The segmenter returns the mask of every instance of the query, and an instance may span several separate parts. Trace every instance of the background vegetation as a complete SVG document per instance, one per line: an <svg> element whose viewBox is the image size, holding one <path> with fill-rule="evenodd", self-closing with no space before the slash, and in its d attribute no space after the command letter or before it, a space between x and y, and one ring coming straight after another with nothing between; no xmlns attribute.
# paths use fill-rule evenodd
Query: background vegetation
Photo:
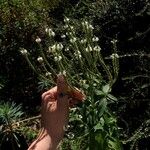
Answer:
<svg viewBox="0 0 150 150"><path fill-rule="evenodd" d="M15 102L17 105L22 104L22 111L26 113L13 118L13 121L8 124L4 121L0 121L0 125L7 124L6 128L0 129L1 133L4 133L5 129L10 128L10 123L13 125L11 129L15 134L22 133L28 144L35 137L39 126L37 125L39 120L35 116L31 125L27 120L25 123L19 123L19 126L14 126L13 123L15 119L20 117L23 119L34 116L39 115L40 101L40 95L47 87L40 83L37 76L30 67L19 51L21 47L28 49L30 52L34 52L36 57L38 47L34 40L39 36L43 41L45 38L45 27L49 26L55 29L56 32L55 41L62 42L60 37L64 16L66 16L76 21L83 20L85 19L92 23L94 27L94 33L99 39L99 44L103 50L102 54L105 60L109 65L110 61L110 56L112 53L112 45L110 41L117 38L117 52L119 56L120 68L118 78L112 89L113 96L117 97L118 101L110 106L111 111L115 113L117 117L117 124L119 128L121 128L120 138L123 143L124 149L133 149L146 150L150 147L149 143L150 139L150 101L149 97L150 77L150 67L149 63L150 56L149 52L150 48L150 4L148 0L132 0L128 1L124 0L99 0L95 1L89 0L77 0L71 1L67 0L63 1L33 0L27 1L29 0L1 0L0 5L1 9L0 10L0 90L1 114L7 114L8 111L4 111L11 102ZM12 137L14 136L9 132L5 132ZM5 105L6 102L10 103ZM13 109L14 105L11 104ZM18 131L21 126L22 128Z"/></svg>

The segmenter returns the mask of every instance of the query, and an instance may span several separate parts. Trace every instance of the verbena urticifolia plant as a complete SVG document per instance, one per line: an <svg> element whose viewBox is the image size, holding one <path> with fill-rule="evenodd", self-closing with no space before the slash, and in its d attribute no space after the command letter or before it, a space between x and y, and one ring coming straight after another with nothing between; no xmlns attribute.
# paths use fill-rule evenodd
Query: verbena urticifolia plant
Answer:
<svg viewBox="0 0 150 150"><path fill-rule="evenodd" d="M106 64L101 52L102 50L99 44L100 42L98 37L94 35L94 28L91 23L85 20L79 21L71 20L65 16L64 25L60 31L61 43L55 40L56 33L51 28L47 27L45 30L47 37L43 39L37 37L36 42L39 48L36 51L36 53L29 53L26 49L22 48L21 52L25 57L31 67L37 74L40 80L40 87L44 87L48 88L56 83L53 77L60 72L66 74L67 78L69 84L77 87L83 89L87 97L84 103L80 105L76 108L71 109L69 127L68 131L67 138L71 138L71 144L68 146L72 149L83 149L98 150L96 149L105 150L110 149L117 150L121 149L120 144L118 137L118 130L115 118L109 109L109 104L117 100L115 97L110 94L112 87L116 80L118 76L119 65L116 44L116 39L112 40L113 54L109 57L112 63ZM37 60L32 61L34 56L37 56Z"/></svg>

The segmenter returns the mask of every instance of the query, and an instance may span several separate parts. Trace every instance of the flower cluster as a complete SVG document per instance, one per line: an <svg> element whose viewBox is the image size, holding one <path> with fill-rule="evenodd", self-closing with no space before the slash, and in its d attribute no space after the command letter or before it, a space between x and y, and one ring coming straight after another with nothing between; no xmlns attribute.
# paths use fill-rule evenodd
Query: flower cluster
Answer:
<svg viewBox="0 0 150 150"><path fill-rule="evenodd" d="M94 28L89 22L85 21L84 21L82 23L83 28L87 30L90 30L88 29L93 30Z"/></svg>
<svg viewBox="0 0 150 150"><path fill-rule="evenodd" d="M27 55L28 53L29 52L25 49L23 48L22 47L20 51L22 55Z"/></svg>
<svg viewBox="0 0 150 150"><path fill-rule="evenodd" d="M63 49L63 47L62 43L57 43L52 46L49 46L48 51L49 53L53 53L57 52L58 49L58 51Z"/></svg>
<svg viewBox="0 0 150 150"><path fill-rule="evenodd" d="M49 36L50 37L54 37L55 36L55 32L52 32L54 31L50 28L46 28L45 31Z"/></svg>
<svg viewBox="0 0 150 150"><path fill-rule="evenodd" d="M37 59L37 60L40 64L43 63L43 59L40 55Z"/></svg>

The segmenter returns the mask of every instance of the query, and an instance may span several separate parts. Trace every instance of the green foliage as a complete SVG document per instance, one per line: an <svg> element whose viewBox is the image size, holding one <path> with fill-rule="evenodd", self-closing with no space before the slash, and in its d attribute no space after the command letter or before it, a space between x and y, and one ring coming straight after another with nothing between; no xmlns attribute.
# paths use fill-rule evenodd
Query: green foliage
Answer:
<svg viewBox="0 0 150 150"><path fill-rule="evenodd" d="M1 139L0 146L1 149L4 150L6 149L6 147L13 150L19 149L25 146L27 146L25 140L19 131L18 128L17 124L15 124L20 118L23 114L23 112L21 110L21 105L18 105L18 106L14 103L5 103L0 105L0 123L1 127L0 134Z"/></svg>
<svg viewBox="0 0 150 150"><path fill-rule="evenodd" d="M12 103L6 102L8 103L1 104L0 107L0 119L1 123L8 125L13 123L23 115L23 112L21 110L21 105L16 106L16 105L13 101Z"/></svg>
<svg viewBox="0 0 150 150"><path fill-rule="evenodd" d="M64 20L64 25L61 30L62 43L55 41L54 36L55 38L56 33L52 29L47 27L45 30L47 35L47 39L50 42L45 42L49 47L42 47L42 41L38 36L35 41L39 47L37 59L32 59L35 53L31 53L25 49L21 47L21 53L26 59L30 66L39 77L40 80L42 80L42 87L49 84L54 85L56 80L53 78L59 71L67 76L68 84L73 85L82 88L85 92L87 96L86 101L79 108L75 109L71 112L70 120L70 124L73 128L72 133L68 133L68 136L76 134L74 139L72 142L74 142L78 145L73 145L69 143L73 149L80 147L82 142L77 143L76 140L78 141L82 137L87 138L87 143L85 144L87 148L92 149L94 144L95 150L101 147L104 149L113 149L115 150L120 149L120 143L117 131L117 127L116 123L111 115L109 115L109 111L108 107L109 103L113 103L117 99L110 94L112 87L116 80L118 73L118 57L115 46L116 40L112 41L114 49L114 54L111 55L112 61L112 67L106 64L101 53L101 48L98 44L99 38L94 35L94 27L88 22L84 20L80 23L65 17ZM103 122L101 128L100 127L101 122ZM100 139L104 139L103 143ZM114 70L110 70L111 67ZM76 124L76 130L74 127Z"/></svg>

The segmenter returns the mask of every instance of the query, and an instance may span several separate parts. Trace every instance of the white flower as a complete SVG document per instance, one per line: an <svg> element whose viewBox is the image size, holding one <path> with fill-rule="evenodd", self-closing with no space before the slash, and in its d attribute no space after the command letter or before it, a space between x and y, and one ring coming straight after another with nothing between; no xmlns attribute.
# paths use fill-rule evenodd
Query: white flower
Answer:
<svg viewBox="0 0 150 150"><path fill-rule="evenodd" d="M64 20L64 22L69 22L71 20L69 18L65 17Z"/></svg>
<svg viewBox="0 0 150 150"><path fill-rule="evenodd" d="M27 55L28 51L25 49L23 48L20 50L21 54L26 55Z"/></svg>
<svg viewBox="0 0 150 150"><path fill-rule="evenodd" d="M64 28L66 29L70 26L67 25L65 25Z"/></svg>
<svg viewBox="0 0 150 150"><path fill-rule="evenodd" d="M91 25L89 25L88 27L89 29L93 29L95 28Z"/></svg>
<svg viewBox="0 0 150 150"><path fill-rule="evenodd" d="M56 48L56 44L54 44L50 49L49 47L49 52L56 52L57 46Z"/></svg>
<svg viewBox="0 0 150 150"><path fill-rule="evenodd" d="M66 76L66 70L63 70L62 74L65 76Z"/></svg>
<svg viewBox="0 0 150 150"><path fill-rule="evenodd" d="M75 43L77 39L74 37L71 39L70 40L71 43Z"/></svg>
<svg viewBox="0 0 150 150"><path fill-rule="evenodd" d="M38 36L35 41L38 43L42 42L41 41L41 40Z"/></svg>
<svg viewBox="0 0 150 150"><path fill-rule="evenodd" d="M69 50L68 46L65 50L65 51L69 51Z"/></svg>
<svg viewBox="0 0 150 150"><path fill-rule="evenodd" d="M87 42L87 40L86 39L82 39L81 42L82 44Z"/></svg>
<svg viewBox="0 0 150 150"><path fill-rule="evenodd" d="M43 58L42 57L38 57L37 60L39 63L43 63Z"/></svg>
<svg viewBox="0 0 150 150"><path fill-rule="evenodd" d="M84 118L80 115L78 115L79 119L80 119Z"/></svg>
<svg viewBox="0 0 150 150"><path fill-rule="evenodd" d="M87 52L91 52L93 50L91 46L89 44L88 47L84 50Z"/></svg>
<svg viewBox="0 0 150 150"><path fill-rule="evenodd" d="M61 38L66 38L66 35L61 35Z"/></svg>
<svg viewBox="0 0 150 150"><path fill-rule="evenodd" d="M110 56L113 60L115 58L119 58L119 55L116 53L114 53Z"/></svg>
<svg viewBox="0 0 150 150"><path fill-rule="evenodd" d="M74 138L74 134L71 132L70 131L67 135L69 139L73 139Z"/></svg>
<svg viewBox="0 0 150 150"><path fill-rule="evenodd" d="M56 46L57 50L62 50L63 48L63 47L62 43L58 43Z"/></svg>
<svg viewBox="0 0 150 150"><path fill-rule="evenodd" d="M84 21L80 24L82 24L82 26L88 26L90 24L86 21Z"/></svg>
<svg viewBox="0 0 150 150"><path fill-rule="evenodd" d="M99 38L95 36L95 37L92 38L92 41L95 42L99 41Z"/></svg>
<svg viewBox="0 0 150 150"><path fill-rule="evenodd" d="M47 76L51 76L51 73L50 72L46 72L45 76L46 75Z"/></svg>
<svg viewBox="0 0 150 150"><path fill-rule="evenodd" d="M62 56L55 56L54 59L54 61L60 61L62 58Z"/></svg>
<svg viewBox="0 0 150 150"><path fill-rule="evenodd" d="M117 43L118 41L115 39L114 39L110 42L113 44Z"/></svg>
<svg viewBox="0 0 150 150"><path fill-rule="evenodd" d="M74 29L74 27L72 26L69 27L72 29Z"/></svg>
<svg viewBox="0 0 150 150"><path fill-rule="evenodd" d="M55 32L52 32L54 31L50 28L46 28L45 30L46 34L47 32L50 37L54 37L55 36Z"/></svg>
<svg viewBox="0 0 150 150"><path fill-rule="evenodd" d="M51 53L57 52L56 51L55 47L54 49L54 44L53 46L49 46L48 48L48 52Z"/></svg>
<svg viewBox="0 0 150 150"><path fill-rule="evenodd" d="M56 36L55 35L55 34L52 30L50 33L49 31L49 36L52 37Z"/></svg>
<svg viewBox="0 0 150 150"><path fill-rule="evenodd" d="M76 51L74 54L76 58L81 58L82 56L80 51Z"/></svg>
<svg viewBox="0 0 150 150"><path fill-rule="evenodd" d="M94 29L94 27L90 24L88 23L90 22L85 21L81 23L83 27L83 28L90 29Z"/></svg>
<svg viewBox="0 0 150 150"><path fill-rule="evenodd" d="M45 32L48 33L49 29L50 28L45 28Z"/></svg>
<svg viewBox="0 0 150 150"><path fill-rule="evenodd" d="M99 52L101 51L101 47L99 46L95 46L93 50Z"/></svg>

